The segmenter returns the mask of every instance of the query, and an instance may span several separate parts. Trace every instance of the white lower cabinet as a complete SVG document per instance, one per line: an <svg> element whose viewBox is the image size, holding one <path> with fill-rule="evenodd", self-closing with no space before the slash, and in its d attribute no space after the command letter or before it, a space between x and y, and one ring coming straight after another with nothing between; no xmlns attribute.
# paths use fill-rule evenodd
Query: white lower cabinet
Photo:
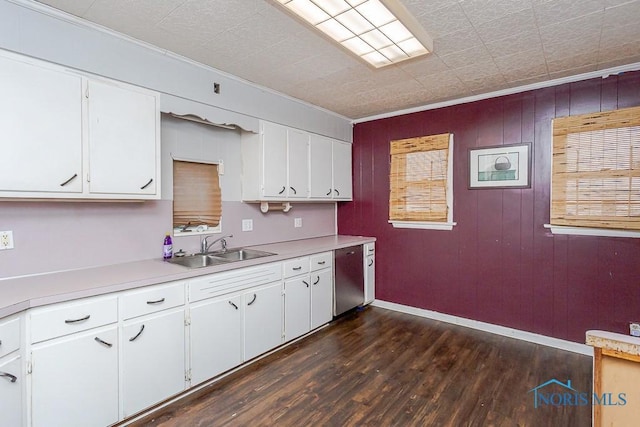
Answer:
<svg viewBox="0 0 640 427"><path fill-rule="evenodd" d="M121 335L122 371L121 380L123 411L123 417L128 417L152 405L179 393L185 389L185 334L184 307L168 310L128 321L123 324Z"/></svg>
<svg viewBox="0 0 640 427"><path fill-rule="evenodd" d="M308 273L307 275L287 280L284 285L285 289L285 341L289 341L309 332L310 328L311 307L310 304L311 296L310 277Z"/></svg>
<svg viewBox="0 0 640 427"><path fill-rule="evenodd" d="M203 301L190 305L190 354L191 384L196 385L241 364L243 360L243 340L242 327L243 307L241 294L237 294Z"/></svg>
<svg viewBox="0 0 640 427"><path fill-rule="evenodd" d="M19 427L23 425L23 404L22 400L23 376L20 356L15 354L11 356L0 358L0 424L2 425Z"/></svg>
<svg viewBox="0 0 640 427"><path fill-rule="evenodd" d="M32 346L31 351L32 374L31 379L31 413L33 426L59 427L78 426L106 426L118 422L118 336L117 325L112 325L70 335L60 338L43 342Z"/></svg>
<svg viewBox="0 0 640 427"><path fill-rule="evenodd" d="M247 361L274 348L283 343L283 306L282 283L279 282L268 286L250 291L243 294L243 301L245 318L244 327L244 360Z"/></svg>
<svg viewBox="0 0 640 427"><path fill-rule="evenodd" d="M369 243L364 245L364 293L365 291L364 300L364 304L369 304L375 300L375 243Z"/></svg>
<svg viewBox="0 0 640 427"><path fill-rule="evenodd" d="M310 328L311 330L330 322L332 318L333 276L333 272L331 268L327 268L322 270L311 272L311 323Z"/></svg>

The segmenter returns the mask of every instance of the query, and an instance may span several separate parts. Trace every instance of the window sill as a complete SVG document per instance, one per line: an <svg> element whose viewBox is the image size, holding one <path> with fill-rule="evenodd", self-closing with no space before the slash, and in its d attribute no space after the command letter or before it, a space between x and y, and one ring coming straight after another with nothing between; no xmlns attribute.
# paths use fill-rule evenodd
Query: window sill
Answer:
<svg viewBox="0 0 640 427"><path fill-rule="evenodd" d="M580 235L589 236L612 237L621 237L640 238L640 231L606 229L581 227L561 226L549 224L544 224L544 227L551 230L552 234L565 235Z"/></svg>
<svg viewBox="0 0 640 427"><path fill-rule="evenodd" d="M180 231L177 228L173 230L173 236L176 237L191 236L198 235L202 235L217 234L222 232L221 225L214 227L210 227L203 229L200 227L189 227L187 230L189 231Z"/></svg>
<svg viewBox="0 0 640 427"><path fill-rule="evenodd" d="M438 222L397 221L387 221L392 224L394 228L402 228L421 229L440 230L449 231L458 223L454 222L448 222L444 223Z"/></svg>

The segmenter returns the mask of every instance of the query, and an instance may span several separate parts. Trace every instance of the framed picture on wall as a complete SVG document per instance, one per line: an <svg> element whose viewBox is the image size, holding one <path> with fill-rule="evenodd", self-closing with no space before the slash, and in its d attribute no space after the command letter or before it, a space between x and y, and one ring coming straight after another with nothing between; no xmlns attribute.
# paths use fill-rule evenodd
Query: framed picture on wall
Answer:
<svg viewBox="0 0 640 427"><path fill-rule="evenodd" d="M469 189L495 188L529 188L531 184L530 176L531 160L531 143L516 144L469 149Z"/></svg>

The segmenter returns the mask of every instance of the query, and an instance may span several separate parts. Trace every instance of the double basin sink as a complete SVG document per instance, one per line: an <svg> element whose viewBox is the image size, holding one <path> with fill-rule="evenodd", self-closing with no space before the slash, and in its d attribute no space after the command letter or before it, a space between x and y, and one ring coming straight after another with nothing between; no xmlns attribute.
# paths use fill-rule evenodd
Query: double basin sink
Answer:
<svg viewBox="0 0 640 427"><path fill-rule="evenodd" d="M253 259L258 258L275 255L274 253L266 252L252 249L239 248L235 249L229 249L224 251L214 252L203 254L196 254L180 257L174 257L167 262L184 266L190 268L198 268L218 265L227 263Z"/></svg>

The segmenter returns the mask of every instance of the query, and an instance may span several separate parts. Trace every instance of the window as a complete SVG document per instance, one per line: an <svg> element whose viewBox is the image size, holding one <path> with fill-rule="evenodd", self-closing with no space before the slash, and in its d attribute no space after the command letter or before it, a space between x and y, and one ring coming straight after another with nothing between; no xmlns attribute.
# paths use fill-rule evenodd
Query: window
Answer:
<svg viewBox="0 0 640 427"><path fill-rule="evenodd" d="M555 226L581 227L585 228L640 231L640 107L636 107L607 112L578 115L553 120L553 146L551 204L551 227L554 232L562 232L559 227L556 231Z"/></svg>
<svg viewBox="0 0 640 427"><path fill-rule="evenodd" d="M453 196L452 179L452 156L453 134L443 134L391 141L390 146L391 159L390 180L389 220L395 227L410 228L425 228L451 230L453 226L452 200Z"/></svg>
<svg viewBox="0 0 640 427"><path fill-rule="evenodd" d="M219 182L219 173L217 164L198 163L194 162L173 160L173 225L174 229L185 227L195 231L204 228L210 233L216 231L216 227L219 227L222 213L221 192Z"/></svg>

